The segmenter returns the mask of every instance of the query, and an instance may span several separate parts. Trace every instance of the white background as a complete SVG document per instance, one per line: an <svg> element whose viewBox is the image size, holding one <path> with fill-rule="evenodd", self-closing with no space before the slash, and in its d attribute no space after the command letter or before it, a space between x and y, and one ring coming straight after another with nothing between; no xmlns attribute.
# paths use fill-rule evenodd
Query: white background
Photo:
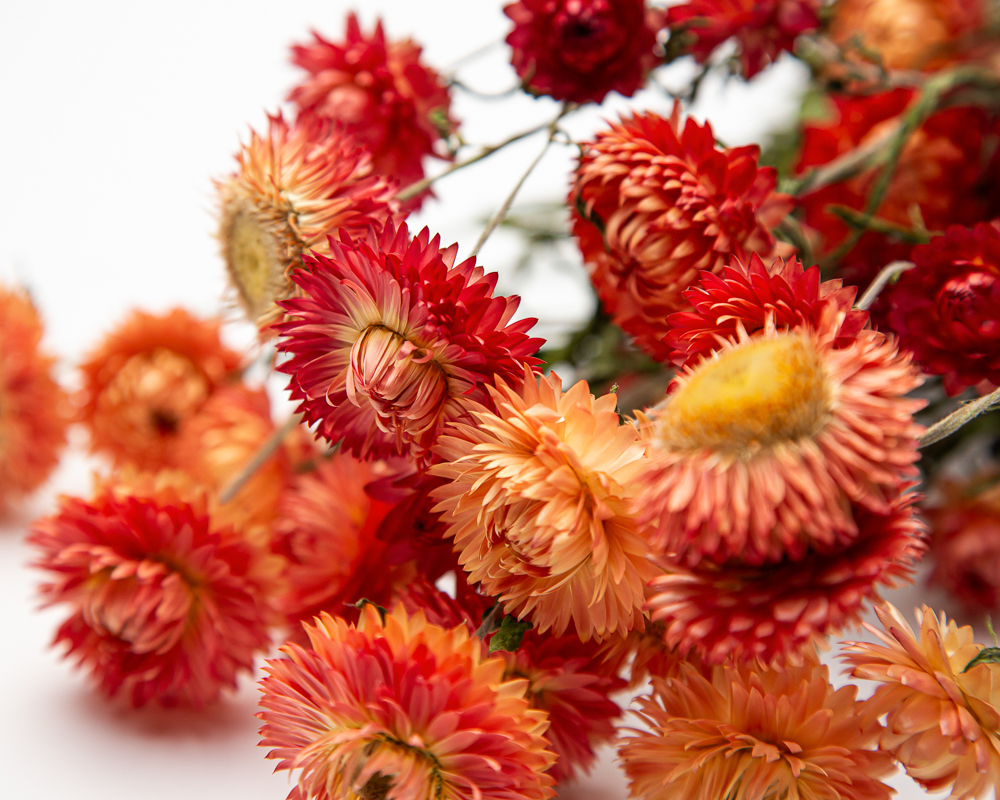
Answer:
<svg viewBox="0 0 1000 800"><path fill-rule="evenodd" d="M215 240L212 177L226 174L249 124L263 131L266 110L276 110L300 73L287 62L289 44L306 41L312 27L334 40L341 38L348 3L211 0L158 3L104 2L6 2L0 15L0 279L28 286L47 321L47 347L60 356L61 375L72 385L74 363L133 307L160 311L180 303L204 315L224 309L224 275ZM205 712L132 711L98 697L47 645L64 611L37 611L29 551L20 541L32 517L51 511L56 492L86 494L96 462L80 454L80 435L74 435L74 448L47 487L3 522L0 537L0 797L32 800L52 797L281 800L290 788L286 774L273 775L256 743L255 686L246 679L238 693ZM510 26L497 0L366 0L361 15L366 31L380 13L391 38L411 35L424 45L426 62L442 69L482 45L502 41ZM429 202L411 229L426 225L467 254L483 227L542 144L534 137L437 184L438 202ZM501 230L484 247L479 262L501 273L501 289L524 294L522 313L539 317L541 335L554 335L592 313L585 274L571 245L538 264L529 275L511 273L519 252L517 240ZM788 60L765 72L749 85L708 80L693 115L712 120L718 138L731 145L763 140L769 130L792 118L806 77L800 65ZM553 117L556 103L520 95L489 103L457 92L453 108L468 142L487 145ZM573 148L555 146L520 194L522 204L564 198ZM626 107L650 107L667 114L671 105L662 92L649 90L628 102L617 96L568 120L565 127L579 139ZM503 45L459 70L463 80L484 92L504 91L517 82ZM607 750L590 781L565 788L561 796L580 800L625 798L624 781ZM941 602L941 596L915 586L897 600L907 612L918 601ZM693 70L681 63L662 74L663 81L680 88ZM250 327L235 323L226 334L237 345L252 341ZM899 778L902 798L923 796L905 777Z"/></svg>

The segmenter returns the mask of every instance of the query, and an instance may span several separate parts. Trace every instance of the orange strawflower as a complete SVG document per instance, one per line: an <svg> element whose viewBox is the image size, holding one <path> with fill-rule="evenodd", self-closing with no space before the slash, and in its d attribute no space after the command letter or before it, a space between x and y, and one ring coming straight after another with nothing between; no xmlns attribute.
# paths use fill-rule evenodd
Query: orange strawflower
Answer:
<svg viewBox="0 0 1000 800"><path fill-rule="evenodd" d="M159 315L136 311L105 338L80 367L83 385L78 399L80 420L89 428L92 451L106 453L118 464L132 463L141 469L154 470L175 464L175 448L180 429L201 407L208 398L240 366L241 356L221 344L218 320L201 320L182 309Z"/></svg>
<svg viewBox="0 0 1000 800"><path fill-rule="evenodd" d="M283 315L274 303L293 295L294 289L289 277L292 270L302 265L301 256L307 250L328 254L327 237L342 229L354 236L363 235L371 224L379 225L398 211L395 182L375 173L370 153L340 128L311 114L303 114L291 126L279 115L269 117L269 132L264 138L251 129L251 139L236 156L240 169L228 179L217 181L220 203L219 238L230 281L248 318L260 327L262 335L270 335L267 327Z"/></svg>
<svg viewBox="0 0 1000 800"><path fill-rule="evenodd" d="M323 613L307 631L313 648L309 651L292 644L283 647L284 658L269 661L261 687L262 746L272 747L267 758L280 759L277 769L302 770L289 800L423 800L430 797L451 800L542 800L554 796L551 776L546 772L554 760L543 735L548 725L545 712L529 709L525 696L526 680L504 680L504 659L482 657L482 642L471 637L464 623L448 630L428 623L421 611L410 617L401 605L383 621L373 605L366 605L357 627Z"/></svg>
<svg viewBox="0 0 1000 800"><path fill-rule="evenodd" d="M44 482L58 462L60 454L65 444L68 409L65 392L53 377L54 359L39 348L43 330L38 312L26 294L20 291L0 288L0 510L16 499L34 490Z"/></svg>
<svg viewBox="0 0 1000 800"><path fill-rule="evenodd" d="M854 540L858 534L852 504L883 515L916 473L918 427L911 417L924 403L904 397L921 382L909 354L900 352L892 338L860 325L865 318L850 310L851 291L844 292L839 282L820 283L817 267L804 272L800 262L776 260L769 271L754 257L748 269L737 262L720 277L712 275L688 295L694 311L671 316L671 339L684 366L673 382L667 401L640 418L650 441L648 466L640 473L637 509L641 520L657 525L655 544L675 560L694 567L703 557L720 564L732 558L753 566L803 558L810 548L826 554Z"/></svg>
<svg viewBox="0 0 1000 800"><path fill-rule="evenodd" d="M850 685L835 691L829 682L828 669L812 659L801 666L772 671L758 666L718 666L705 673L690 664L683 664L678 678L653 678L651 695L639 698L639 716L649 730L633 730L618 751L630 783L631 797L646 800L772 800L776 798L811 798L817 800L888 800L893 791L879 779L893 772L892 759L874 749L882 728L874 717L861 717L856 687Z"/></svg>
<svg viewBox="0 0 1000 800"><path fill-rule="evenodd" d="M40 587L46 604L67 603L73 613L58 630L55 643L67 645L66 654L88 669L101 691L109 696L124 694L135 707L153 701L165 706L184 705L199 707L216 699L223 688L235 688L237 675L251 669L254 654L268 647L261 588L248 573L254 560L251 549L228 527L214 528L208 513L206 496L188 491L183 480L148 476L100 484L92 501L63 496L56 514L34 522L28 541L40 551L35 566L48 571L52 580Z"/></svg>
<svg viewBox="0 0 1000 800"><path fill-rule="evenodd" d="M985 798L990 789L1000 785L1000 664L992 660L969 666L985 647L974 642L972 626L958 627L954 621L948 621L943 612L939 617L925 605L916 614L920 634L915 633L896 608L887 603L875 609L886 633L866 623L865 627L883 643L846 642L844 659L851 667L851 676L882 683L865 705L866 720L887 715L879 747L893 754L910 775L929 791L950 790L953 800Z"/></svg>
<svg viewBox="0 0 1000 800"><path fill-rule="evenodd" d="M647 560L648 545L629 507L639 492L635 477L643 465L646 446L633 426L620 426L614 393L595 400L583 380L563 394L557 374L536 378L526 368L523 388L519 393L502 382L490 392L498 412L472 407L473 424L455 423L434 450L445 463L432 467L431 473L450 481L434 491L463 566L485 594L498 597L506 613L530 619L540 633L551 629L557 637L574 628L582 640L625 634L634 627L641 627L645 584L656 572Z"/></svg>

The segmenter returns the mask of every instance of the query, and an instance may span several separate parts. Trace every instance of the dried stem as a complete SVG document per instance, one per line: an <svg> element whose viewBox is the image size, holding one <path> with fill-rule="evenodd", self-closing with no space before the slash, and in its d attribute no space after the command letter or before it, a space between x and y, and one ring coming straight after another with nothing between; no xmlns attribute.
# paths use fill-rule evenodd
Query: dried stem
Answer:
<svg viewBox="0 0 1000 800"><path fill-rule="evenodd" d="M240 472L225 488L219 495L219 503L224 504L229 503L239 491L256 472L276 451L283 441L302 420L302 414L292 414L280 428L276 429L254 454Z"/></svg>
<svg viewBox="0 0 1000 800"><path fill-rule="evenodd" d="M863 145L846 153L822 166L814 169L795 181L789 183L786 189L788 193L799 196L848 179L868 168L876 161L891 138L897 134L903 122L901 122L874 137Z"/></svg>
<svg viewBox="0 0 1000 800"><path fill-rule="evenodd" d="M827 206L827 210L854 228L864 231L872 231L892 236L899 240L912 244L927 244L931 238L930 232L920 228L908 228L878 217L868 215L846 206L834 204Z"/></svg>
<svg viewBox="0 0 1000 800"><path fill-rule="evenodd" d="M497 602L483 620L480 628L476 631L475 636L482 640L499 629L504 615L502 605Z"/></svg>
<svg viewBox="0 0 1000 800"><path fill-rule="evenodd" d="M892 262L881 269L878 274L855 305L856 309L866 310L872 305L886 285L899 275L915 266L912 262L899 260Z"/></svg>
<svg viewBox="0 0 1000 800"><path fill-rule="evenodd" d="M931 445L949 436L980 415L1000 404L1000 388L989 394L967 403L930 427L918 441L921 448Z"/></svg>

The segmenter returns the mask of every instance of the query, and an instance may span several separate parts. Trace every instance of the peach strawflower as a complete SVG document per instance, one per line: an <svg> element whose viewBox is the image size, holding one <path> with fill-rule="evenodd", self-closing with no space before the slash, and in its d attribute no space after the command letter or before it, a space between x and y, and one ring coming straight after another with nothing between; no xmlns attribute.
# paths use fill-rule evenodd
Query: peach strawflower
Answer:
<svg viewBox="0 0 1000 800"><path fill-rule="evenodd" d="M634 427L620 425L614 393L595 399L583 380L564 393L557 374L535 378L526 368L523 387L519 392L502 382L490 390L498 412L474 406L470 423L456 423L439 441L435 451L443 461L430 472L449 481L434 492L463 566L485 594L498 597L506 613L530 619L539 633L551 630L557 637L574 628L581 640L624 634L643 624L644 585L656 572L647 559L648 545L629 505L637 497L636 475L645 462L645 444Z"/></svg>
<svg viewBox="0 0 1000 800"><path fill-rule="evenodd" d="M248 574L254 558L250 549L229 527L213 528L204 493L192 498L170 481L148 477L141 492L113 479L102 483L91 501L63 496L56 514L34 522L28 542L39 551L35 566L47 571L51 580L40 587L46 605L67 603L72 613L57 631L55 642L66 646L66 654L89 670L101 691L108 696L125 695L134 707L152 701L165 706L181 705L199 707L216 700L223 688L235 688L237 675L251 670L254 653L265 651L269 643L264 620L264 605L259 586Z"/></svg>
<svg viewBox="0 0 1000 800"><path fill-rule="evenodd" d="M306 256L307 267L292 276L302 295L283 302L288 319L277 327L283 337L279 349L290 357L277 368L290 375L291 394L308 424L317 423L317 433L365 460L401 455L424 459L447 421L468 418L467 406L474 401L490 402L485 388L496 379L520 380L524 364L539 363L532 356L542 341L527 337L534 320L510 321L518 306L517 297L493 297L497 274L485 274L472 258L456 265L457 244L441 250L438 236L431 239L427 228L411 240L406 224L396 227L390 220L381 231L371 230L366 238L353 240L342 231L340 241L330 240L330 255Z"/></svg>
<svg viewBox="0 0 1000 800"><path fill-rule="evenodd" d="M92 451L106 453L118 464L133 463L141 469L155 470L175 464L175 448L180 429L201 407L211 394L228 380L241 363L241 356L223 345L219 336L219 320L200 320L179 307L162 315L135 311L105 338L80 367L83 384L78 398L79 418L89 428Z"/></svg>
<svg viewBox="0 0 1000 800"><path fill-rule="evenodd" d="M309 73L308 77L290 93L288 98L302 111L310 111L343 125L347 131L372 152L374 168L380 174L394 178L404 187L424 178L423 157L440 154L435 146L458 126L450 115L450 92L443 78L420 59L421 47L410 39L396 41L386 40L380 19L369 36L361 32L355 13L347 15L345 39L337 42L327 40L314 32L314 43L292 47L292 62ZM408 202L406 211L418 208L428 191Z"/></svg>
<svg viewBox="0 0 1000 800"><path fill-rule="evenodd" d="M882 643L846 642L844 658L851 667L851 676L881 683L865 706L865 720L887 715L879 747L893 754L910 775L929 791L950 790L953 800L969 800L986 797L990 789L1000 785L1000 664L993 661L968 666L985 648L974 642L972 626L959 627L942 613L939 618L927 605L915 613L920 632L916 634L895 607L888 603L875 609L886 633L864 624Z"/></svg>
<svg viewBox="0 0 1000 800"><path fill-rule="evenodd" d="M37 310L25 292L0 288L0 511L16 499L31 492L43 483L57 464L65 443L69 409L65 393L53 376L55 359L40 349L43 326Z"/></svg>
<svg viewBox="0 0 1000 800"><path fill-rule="evenodd" d="M290 643L281 649L285 657L268 661L267 676L261 682L262 746L272 747L267 758L280 759L277 769L302 770L289 800L531 800L553 797L552 778L547 772L554 759L543 735L548 725L544 712L528 709L525 680L504 680L504 659L482 657L482 642L470 636L465 624L448 630L429 623L421 611L411 616L400 606L383 621L375 607L366 604L357 627L323 613L307 631L313 649L309 651Z"/></svg>
<svg viewBox="0 0 1000 800"><path fill-rule="evenodd" d="M594 141L585 143L569 198L573 228L598 295L614 322L635 338L638 345L662 361L668 356L659 341L667 331L666 316L688 306L682 293L697 280L700 270L719 271L734 257L772 254L777 246L772 231L792 207L791 198L775 192L776 170L758 166L759 149L756 145L736 148L717 148L711 126L688 119L682 124L679 104L668 119L649 112L626 119L598 133Z"/></svg>
<svg viewBox="0 0 1000 800"><path fill-rule="evenodd" d="M915 497L911 492L893 503L888 514L877 514L857 506L853 515L858 531L855 541L831 553L808 552L802 559L751 568L736 564L717 565L704 561L692 570L664 561L665 573L651 581L649 607L651 620L664 622L663 638L667 647L676 647L682 656L694 654L707 664L756 659L776 667L788 663L801 663L801 653L809 652L826 637L858 624L866 601L880 602L879 590L911 582L913 564L925 554L924 527L914 516L912 505Z"/></svg>
<svg viewBox="0 0 1000 800"><path fill-rule="evenodd" d="M868 328L860 330L839 283L821 285L816 267L806 272L798 260L775 261L769 271L755 257L748 268L736 262L719 278L705 277L705 287L688 293L695 311L671 317L673 347L693 352L673 382L667 401L639 418L650 439L650 459L638 478L639 518L656 526L655 545L679 562L694 566L705 557L720 564L732 558L753 566L803 558L810 548L826 554L858 537L852 505L880 514L888 514L892 501L916 474L917 438L922 430L911 417L924 403L904 397L921 382L909 354L900 352L892 338ZM728 298L717 304L700 300L721 292ZM706 348L713 325L719 329L711 350Z"/></svg>
<svg viewBox="0 0 1000 800"><path fill-rule="evenodd" d="M774 671L756 666L717 666L704 675L692 665L683 664L678 678L653 678L651 694L640 698L638 716L650 730L632 730L619 751L630 786L630 797L646 800L772 800L778 798L808 798L816 800L888 800L893 791L879 779L893 772L891 757L874 749L882 728L874 718L862 718L854 685L835 690L830 686L827 667L812 659L800 666Z"/></svg>
<svg viewBox="0 0 1000 800"><path fill-rule="evenodd" d="M268 326L282 317L274 302L290 296L295 291L289 276L292 270L302 265L301 256L307 250L328 254L327 237L342 228L354 236L364 235L370 224L380 224L398 211L395 182L374 172L371 155L341 128L310 114L303 114L290 126L280 114L269 117L268 136L262 137L252 130L250 141L236 156L240 169L230 177L216 182L220 201L219 238L231 285L247 317L261 328L262 335L269 335Z"/></svg>

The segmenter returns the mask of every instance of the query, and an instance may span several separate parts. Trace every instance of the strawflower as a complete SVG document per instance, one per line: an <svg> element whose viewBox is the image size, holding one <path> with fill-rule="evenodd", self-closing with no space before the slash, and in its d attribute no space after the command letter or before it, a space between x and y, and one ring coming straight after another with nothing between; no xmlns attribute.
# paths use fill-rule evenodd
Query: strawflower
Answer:
<svg viewBox="0 0 1000 800"><path fill-rule="evenodd" d="M430 472L449 481L434 492L463 566L484 593L498 597L506 613L530 619L539 633L551 630L557 637L574 628L581 640L619 635L641 626L645 585L655 572L647 560L648 544L629 507L637 491L635 476L643 464L646 446L633 426L620 426L614 393L595 399L583 380L564 393L557 375L536 378L526 371L520 392L501 382L491 392L497 411L474 407L469 423L455 423L435 448L442 461Z"/></svg>
<svg viewBox="0 0 1000 800"><path fill-rule="evenodd" d="M24 292L0 288L0 510L40 486L55 467L65 443L69 410L66 394L53 376L55 360L40 348L43 328L38 312Z"/></svg>
<svg viewBox="0 0 1000 800"><path fill-rule="evenodd" d="M971 663L985 649L974 641L971 626L960 627L925 606L915 613L920 633L916 633L890 603L875 608L885 632L864 624L882 643L847 642L844 657L854 677L881 683L865 706L865 720L887 715L879 748L894 755L909 775L929 791L950 790L953 800L985 798L990 789L1000 785L1000 662Z"/></svg>
<svg viewBox="0 0 1000 800"><path fill-rule="evenodd" d="M329 256L306 257L307 268L292 276L302 295L284 302L288 318L277 327L283 337L279 350L290 356L278 369L290 375L291 394L308 424L317 423L317 433L365 460L404 455L423 460L448 421L467 418L470 402L490 402L485 388L495 380L520 381L524 364L538 363L532 356L541 342L526 335L535 320L511 321L519 299L493 296L497 274L487 274L470 259L456 265L457 244L441 250L438 237L431 238L426 228L412 240L405 224L397 228L390 222L378 233L373 228L365 239L353 240L342 232L340 241L331 240Z"/></svg>
<svg viewBox="0 0 1000 800"><path fill-rule="evenodd" d="M159 315L135 311L106 337L80 367L83 384L78 398L79 418L89 429L92 451L108 454L117 465L131 463L142 469L154 471L175 464L175 449L181 427L194 416L213 392L229 380L242 361L240 355L223 345L219 337L219 321L199 319L180 308Z"/></svg>
<svg viewBox="0 0 1000 800"><path fill-rule="evenodd" d="M647 7L645 0L519 0L506 6L503 11L516 25L505 39L512 49L512 62L527 91L575 103L601 102L610 90L629 98L642 87L649 72L660 60L655 51L657 34L663 23L663 11Z"/></svg>
<svg viewBox="0 0 1000 800"><path fill-rule="evenodd" d="M302 114L291 126L280 114L269 117L268 135L262 136L251 129L251 139L236 156L239 168L232 176L216 182L220 203L219 238L229 280L247 317L261 329L262 335L269 335L269 326L282 316L275 303L295 292L289 274L302 264L301 257L307 250L328 254L327 237L342 229L354 236L363 235L371 224L380 224L398 212L395 182L374 172L371 154L342 129L312 114Z"/></svg>
<svg viewBox="0 0 1000 800"><path fill-rule="evenodd" d="M821 285L816 267L805 272L800 262L775 260L769 270L755 256L747 268L736 262L719 277L705 276L704 288L688 293L695 310L672 317L671 343L682 352L690 346L692 354L675 378L666 402L639 417L650 443L648 466L639 474L639 520L656 525L654 546L692 568L705 558L722 565L732 558L752 566L803 558L809 549L828 554L859 536L852 505L883 515L914 475L920 429L911 416L923 403L904 396L921 382L908 354L899 351L892 338L869 328L857 330L862 318L850 310L851 289L845 293L838 282ZM720 292L735 299L717 304L703 300ZM715 327L717 337L710 351L706 334Z"/></svg>
<svg viewBox="0 0 1000 800"><path fill-rule="evenodd" d="M134 492L129 486L110 480L99 486L91 501L63 496L57 513L34 522L28 541L39 553L34 566L47 571L50 580L40 587L46 605L65 603L72 612L56 633L55 643L66 647L66 655L88 669L100 690L108 696L124 695L136 708L151 701L166 706L202 706L217 699L221 690L235 688L237 675L250 671L254 655L268 647L261 588L248 574L254 559L249 546L228 527L213 528L204 493L193 496L177 490L171 481L147 480L148 491Z"/></svg>
<svg viewBox="0 0 1000 800"><path fill-rule="evenodd" d="M374 606L366 605L357 627L323 613L308 630L311 650L291 644L282 648L284 658L269 661L261 687L262 746L270 747L269 758L279 759L278 769L302 770L289 800L422 800L441 797L450 800L542 800L554 796L549 768L554 759L543 736L548 724L544 712L529 709L525 698L526 680L503 680L504 660L482 657L482 643L471 636L464 624L448 630L429 623L420 611L411 617L401 605L383 621Z"/></svg>
<svg viewBox="0 0 1000 800"><path fill-rule="evenodd" d="M888 800L893 791L879 779L892 772L892 758L874 749L882 728L874 718L861 718L854 685L834 690L829 681L827 668L812 659L800 666L775 671L755 666L718 666L704 674L692 665L684 664L678 677L666 679L653 677L651 695L640 697L638 716L650 729L632 731L619 751L630 785L631 797L646 800L719 800L770 800L774 798L812 798L822 800Z"/></svg>
<svg viewBox="0 0 1000 800"><path fill-rule="evenodd" d="M772 231L791 208L791 198L775 192L775 169L758 167L759 147L717 148L711 127L688 118L682 126L678 104L668 119L649 112L626 119L598 133L594 141L585 143L569 198L573 229L600 300L615 323L631 334L642 348L663 362L670 354L659 342L667 331L666 316L687 306L683 293L703 270L719 272L732 257L747 258L751 252L769 256L777 247Z"/></svg>

